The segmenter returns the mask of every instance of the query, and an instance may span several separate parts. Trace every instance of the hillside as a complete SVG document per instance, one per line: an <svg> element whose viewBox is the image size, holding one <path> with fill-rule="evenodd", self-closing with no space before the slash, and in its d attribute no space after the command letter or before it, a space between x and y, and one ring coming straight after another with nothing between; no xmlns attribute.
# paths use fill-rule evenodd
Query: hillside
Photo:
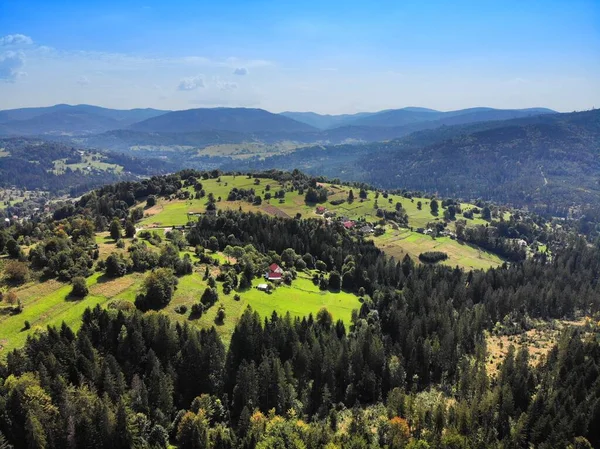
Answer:
<svg viewBox="0 0 600 449"><path fill-rule="evenodd" d="M298 168L311 173L338 177L348 180L361 181L387 188L403 187L465 198L484 198L512 204L530 206L541 212L565 214L570 206L586 204L599 204L598 186L600 143L600 110L577 113L540 115L515 119L444 127L416 132L396 140L359 145L315 146L298 150L290 155L273 157L263 160L229 163L225 168L266 170L271 168L286 169Z"/></svg>
<svg viewBox="0 0 600 449"><path fill-rule="evenodd" d="M287 133L316 131L313 127L284 116L271 113L261 109L239 108L202 108L172 112L131 125L130 129L137 131L179 133L184 133L219 130L245 133L264 132L282 132Z"/></svg>
<svg viewBox="0 0 600 449"><path fill-rule="evenodd" d="M285 111L280 114L316 128L323 130L344 126L350 122L359 118L370 116L376 114L371 112L361 112L354 114L342 114L336 115L324 114L320 114L312 112L299 112Z"/></svg>
<svg viewBox="0 0 600 449"><path fill-rule="evenodd" d="M273 448L362 448L371 447L442 448L498 447L514 440L506 424L519 421L536 448L551 438L553 447L567 447L572 440L587 448L600 445L600 436L593 424L598 418L600 345L599 249L567 233L566 221L558 228L523 211L414 196L409 192L375 191L359 185L340 185L294 173L271 172L250 176L188 170L176 174L108 185L83 195L74 204L48 203L49 212L19 223L11 219L0 231L0 371L4 379L0 393L0 445L15 442L14 448L41 447L88 447ZM508 249L518 258L503 264L471 240L498 250ZM587 398L567 406L552 398L578 395ZM459 431L455 428L456 409L466 418ZM432 232L413 232L412 225L433 227ZM440 233L454 228L454 239ZM489 417L490 423L480 424L481 415Z"/></svg>
<svg viewBox="0 0 600 449"><path fill-rule="evenodd" d="M33 108L26 108L0 111L0 134L11 135L69 134L81 134L98 133L126 127L133 123L163 114L167 112L153 109L116 110L89 105L71 105L61 104L56 106Z"/></svg>
<svg viewBox="0 0 600 449"><path fill-rule="evenodd" d="M360 126L383 127L396 127L414 124L421 124L430 128L446 125L446 126L453 125L498 120L505 120L536 115L555 113L555 111L543 108L535 108L519 110L502 110L490 108L474 108L445 112L416 108L403 109L384 111L366 117L358 118L348 123L349 125ZM434 122L429 125L424 125L425 122Z"/></svg>
<svg viewBox="0 0 600 449"><path fill-rule="evenodd" d="M9 138L0 140L0 188L14 187L32 190L37 189L55 194L62 193L81 193L94 187L124 179L135 179L139 176L164 173L175 168L170 162L153 159L140 159L109 152L100 153L92 150L82 150L56 142L51 142L30 138Z"/></svg>
<svg viewBox="0 0 600 449"><path fill-rule="evenodd" d="M534 120L513 121L504 126L459 136L418 149L390 148L357 160L356 165L364 170L364 179L388 187L400 182L407 187L470 198L481 197L518 205L527 205L542 209L560 210L570 206L589 203L598 204L600 191L598 180L600 172L600 110L586 112L544 116Z"/></svg>

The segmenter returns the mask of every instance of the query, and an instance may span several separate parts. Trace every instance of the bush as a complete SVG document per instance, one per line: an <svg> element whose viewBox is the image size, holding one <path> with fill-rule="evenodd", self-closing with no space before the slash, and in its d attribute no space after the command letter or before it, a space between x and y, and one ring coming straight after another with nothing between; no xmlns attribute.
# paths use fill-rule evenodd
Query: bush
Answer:
<svg viewBox="0 0 600 449"><path fill-rule="evenodd" d="M6 303L10 305L14 305L18 302L18 298L15 292L11 290L12 291L7 292L3 297L3 299Z"/></svg>
<svg viewBox="0 0 600 449"><path fill-rule="evenodd" d="M29 321L25 320L27 321L24 321L24 329L27 330L31 329L31 325Z"/></svg>
<svg viewBox="0 0 600 449"><path fill-rule="evenodd" d="M180 305L174 308L175 312L179 314L185 314L187 311L187 306L185 305Z"/></svg>
<svg viewBox="0 0 600 449"><path fill-rule="evenodd" d="M210 308L218 299L218 293L216 289L217 288L211 288L207 287L204 292L201 298L201 302L206 308Z"/></svg>
<svg viewBox="0 0 600 449"><path fill-rule="evenodd" d="M13 260L11 260L6 262L4 266L4 274L5 278L8 283L17 285L22 284L26 281L29 275L29 269L25 263Z"/></svg>
<svg viewBox="0 0 600 449"><path fill-rule="evenodd" d="M177 283L177 279L169 268L160 268L149 274L144 281L143 293L139 294L136 298L135 303L136 307L144 311L150 309L158 310L168 305L172 298Z"/></svg>
<svg viewBox="0 0 600 449"><path fill-rule="evenodd" d="M215 323L219 324L223 324L225 317L226 317L225 308L223 304L220 305L215 318Z"/></svg>
<svg viewBox="0 0 600 449"><path fill-rule="evenodd" d="M239 301L241 300L241 296L239 294L235 294L233 298L235 301Z"/></svg>
<svg viewBox="0 0 600 449"><path fill-rule="evenodd" d="M448 259L448 255L446 253L439 251L429 251L431 252L426 252L422 253L419 255L419 259L421 262L428 263L434 263Z"/></svg>
<svg viewBox="0 0 600 449"><path fill-rule="evenodd" d="M189 319L196 319L201 317L202 316L205 309L203 305L200 303L196 303L192 305Z"/></svg>
<svg viewBox="0 0 600 449"><path fill-rule="evenodd" d="M85 278L79 276L72 279L72 288L71 295L82 298L88 295L89 291L86 282Z"/></svg>

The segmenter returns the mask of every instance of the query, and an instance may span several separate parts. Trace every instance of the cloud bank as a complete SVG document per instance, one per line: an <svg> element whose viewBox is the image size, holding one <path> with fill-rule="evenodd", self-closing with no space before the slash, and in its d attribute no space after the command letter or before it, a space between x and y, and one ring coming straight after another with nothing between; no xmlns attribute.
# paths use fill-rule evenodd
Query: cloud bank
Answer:
<svg viewBox="0 0 600 449"><path fill-rule="evenodd" d="M240 68L236 68L233 73L235 75L244 76L248 74L248 69L245 67L238 67Z"/></svg>

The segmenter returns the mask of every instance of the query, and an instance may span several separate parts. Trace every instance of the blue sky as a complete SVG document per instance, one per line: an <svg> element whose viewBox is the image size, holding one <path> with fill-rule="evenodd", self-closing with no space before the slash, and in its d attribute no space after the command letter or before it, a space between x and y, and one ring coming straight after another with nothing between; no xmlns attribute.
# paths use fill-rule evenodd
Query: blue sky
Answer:
<svg viewBox="0 0 600 449"><path fill-rule="evenodd" d="M276 112L286 110L311 110L324 113L344 113L410 106L422 106L445 110L476 106L507 108L544 106L567 112L600 106L600 0L460 1L283 1L108 1L0 0L0 109L61 103L88 103L120 108L147 107L174 109L220 106L260 107Z"/></svg>

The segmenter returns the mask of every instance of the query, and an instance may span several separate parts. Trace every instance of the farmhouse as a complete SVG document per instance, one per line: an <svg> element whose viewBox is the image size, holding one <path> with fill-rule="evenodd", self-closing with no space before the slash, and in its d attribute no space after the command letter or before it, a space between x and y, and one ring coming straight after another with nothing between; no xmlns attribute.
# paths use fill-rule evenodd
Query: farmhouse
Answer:
<svg viewBox="0 0 600 449"><path fill-rule="evenodd" d="M269 270L266 274L265 277L269 280L281 280L283 272L283 270L278 264L274 263L269 266Z"/></svg>
<svg viewBox="0 0 600 449"><path fill-rule="evenodd" d="M325 213L327 209L323 206L317 206L316 209L316 213L321 215Z"/></svg>
<svg viewBox="0 0 600 449"><path fill-rule="evenodd" d="M267 291L268 289L268 284L260 283L262 284L258 284L256 288L259 290L263 291Z"/></svg>
<svg viewBox="0 0 600 449"><path fill-rule="evenodd" d="M355 226L355 222L348 220L343 222L343 226L347 229L351 229Z"/></svg>

